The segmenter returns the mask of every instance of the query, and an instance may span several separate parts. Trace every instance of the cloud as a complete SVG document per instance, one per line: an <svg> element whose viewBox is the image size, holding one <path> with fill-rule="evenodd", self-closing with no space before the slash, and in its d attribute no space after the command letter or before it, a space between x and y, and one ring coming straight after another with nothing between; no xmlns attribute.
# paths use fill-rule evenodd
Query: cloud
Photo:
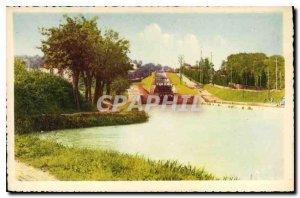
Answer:
<svg viewBox="0 0 300 198"><path fill-rule="evenodd" d="M188 34L184 36L183 41L179 41L178 50L179 50L179 54L183 54L184 56L185 62L187 62L193 64L197 61L195 60L199 60L200 56L200 50L201 52L200 44L197 38L194 34Z"/></svg>
<svg viewBox="0 0 300 198"><path fill-rule="evenodd" d="M225 46L227 43L226 39L220 35L216 35L214 38L214 42L218 45Z"/></svg>
<svg viewBox="0 0 300 198"><path fill-rule="evenodd" d="M173 67L178 67L178 55L183 54L186 62L193 64L199 59L200 55L200 43L197 37L193 34L187 34L182 37L176 36L175 34L163 32L160 26L156 23L152 23L147 26L140 32L136 34L136 37L132 38L131 43L131 58L141 60L145 63L148 62L159 63L163 65L167 65Z"/></svg>

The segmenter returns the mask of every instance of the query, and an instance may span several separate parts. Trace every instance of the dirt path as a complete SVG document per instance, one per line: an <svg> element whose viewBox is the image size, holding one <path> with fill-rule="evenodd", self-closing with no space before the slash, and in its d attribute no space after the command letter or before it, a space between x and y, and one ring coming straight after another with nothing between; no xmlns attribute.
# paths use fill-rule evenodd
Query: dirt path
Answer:
<svg viewBox="0 0 300 198"><path fill-rule="evenodd" d="M199 88L196 83L191 80L184 75L182 75L182 79L183 81L186 85L187 86L193 89L198 89L200 93L201 99L200 97L201 102L207 103L205 102L212 103L217 102L219 103L224 101L219 98L218 98L212 94L202 88Z"/></svg>
<svg viewBox="0 0 300 198"><path fill-rule="evenodd" d="M33 167L24 163L17 161L15 162L16 166L15 165L16 173L16 178L20 181L57 181L57 179L53 176L48 173L41 170Z"/></svg>
<svg viewBox="0 0 300 198"><path fill-rule="evenodd" d="M209 102L210 103L214 102L221 103L219 102L224 102L224 101L218 98L212 94L207 91L203 89L200 89L200 95L203 99L205 102Z"/></svg>
<svg viewBox="0 0 300 198"><path fill-rule="evenodd" d="M194 88L194 90L197 86L197 83L196 83L192 81L184 75L182 75L182 80L185 84L186 86L190 88ZM179 76L180 76L180 74L176 74Z"/></svg>
<svg viewBox="0 0 300 198"><path fill-rule="evenodd" d="M128 100L130 101L132 100L134 96L139 95L148 95L149 93L144 89L142 85L131 85L129 89L128 90Z"/></svg>

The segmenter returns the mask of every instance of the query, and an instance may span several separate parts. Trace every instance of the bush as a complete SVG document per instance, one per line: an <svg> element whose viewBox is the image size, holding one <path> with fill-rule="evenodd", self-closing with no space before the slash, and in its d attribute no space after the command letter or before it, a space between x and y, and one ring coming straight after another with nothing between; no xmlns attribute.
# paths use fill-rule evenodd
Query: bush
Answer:
<svg viewBox="0 0 300 198"><path fill-rule="evenodd" d="M47 115L37 116L31 117L33 125L31 126L31 130L26 132L48 131L62 129L82 128L100 126L124 125L125 124L141 123L148 120L148 115L144 112L136 112L132 111L127 113L82 113L70 114L54 115L56 114L51 115Z"/></svg>
<svg viewBox="0 0 300 198"><path fill-rule="evenodd" d="M14 93L14 100L15 122L15 131L18 133L22 133L23 131L27 131L31 129L33 119L34 119L42 114L52 114L69 113L76 112L76 107L73 100L72 84L64 79L60 77L42 72L37 70L28 71L26 70L23 62L19 59L15 59L15 70ZM81 98L81 103L85 110L91 110L92 106L85 104Z"/></svg>
<svg viewBox="0 0 300 198"><path fill-rule="evenodd" d="M60 77L42 72L37 70L30 71L24 70L18 65L15 72L15 86L14 90L15 96L15 112L24 116L29 115L36 115L46 113L55 113L72 112L76 109L75 105L73 101L72 84Z"/></svg>
<svg viewBox="0 0 300 198"><path fill-rule="evenodd" d="M15 98L15 132L19 134L24 134L39 131L45 131L61 129L82 128L86 127L114 125L138 123L147 121L149 116L144 112L111 113L99 113L95 112L81 113L77 113L76 107L73 101L73 97L72 84L64 79L60 77L35 70L30 72L26 70L23 62L16 58L15 63L15 86L14 90ZM82 96L80 97L81 109L87 111L97 110L91 104L83 102Z"/></svg>

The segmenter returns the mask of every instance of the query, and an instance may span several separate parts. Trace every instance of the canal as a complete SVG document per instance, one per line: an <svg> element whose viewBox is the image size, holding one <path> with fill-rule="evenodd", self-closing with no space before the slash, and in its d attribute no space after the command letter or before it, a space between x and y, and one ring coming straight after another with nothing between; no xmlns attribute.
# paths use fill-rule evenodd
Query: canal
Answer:
<svg viewBox="0 0 300 198"><path fill-rule="evenodd" d="M110 149L119 151L124 153L137 154L155 160L166 160L170 159L179 161L181 163L194 165L198 167L202 167L220 177L225 176L236 176L243 180L254 179L281 179L283 176L283 147L282 143L283 133L282 124L283 116L283 109L277 108L267 108L251 110L245 110L240 107L232 108L220 106L205 106L202 107L200 112L174 112L170 110L163 112L159 107L150 111L150 121L146 123L121 126L97 127L82 129L61 130L53 132L43 133L39 135L40 138L54 140L68 146L83 147L98 149Z"/></svg>

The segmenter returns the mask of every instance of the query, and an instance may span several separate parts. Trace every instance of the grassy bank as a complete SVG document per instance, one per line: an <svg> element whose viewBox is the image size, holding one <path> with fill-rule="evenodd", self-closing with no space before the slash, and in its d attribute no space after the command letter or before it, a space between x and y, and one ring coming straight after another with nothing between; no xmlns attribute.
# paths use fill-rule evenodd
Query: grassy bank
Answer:
<svg viewBox="0 0 300 198"><path fill-rule="evenodd" d="M60 180L70 181L81 180L79 181L114 180L216 180L218 178L202 169L198 169L194 167L181 165L174 161L165 161L167 162L147 160L143 157L134 155L123 154L113 151L107 151L73 148L69 148L53 142L45 140L41 140L36 137L20 135L17 135L15 139L15 157L22 162L29 164L37 168L47 171Z"/></svg>
<svg viewBox="0 0 300 198"><path fill-rule="evenodd" d="M153 84L155 76L155 72L151 72L153 73L149 76L145 78L139 83L137 83L143 85L144 88L149 92L150 92L152 84Z"/></svg>
<svg viewBox="0 0 300 198"><path fill-rule="evenodd" d="M198 91L194 89L192 89L186 86L182 80L182 83L180 83L180 79L178 75L175 73L167 73L167 77L168 77L175 87L176 91L178 94L187 95L198 95Z"/></svg>
<svg viewBox="0 0 300 198"><path fill-rule="evenodd" d="M268 90L260 91L245 90L229 89L217 87L215 87L211 85L205 85L204 88L206 90L217 97L223 100L229 101L242 102L250 102L265 103L269 101L268 98ZM274 99L274 102L278 103L285 94L284 90L280 90L282 91L270 91L270 97Z"/></svg>
<svg viewBox="0 0 300 198"><path fill-rule="evenodd" d="M148 119L148 115L143 111L129 111L131 112L117 113L103 113L93 112L68 114L52 115L33 116L32 121L33 125L32 126L31 132L40 131L48 131L62 129L83 128L99 126L103 126L124 125L129 124L146 122Z"/></svg>

